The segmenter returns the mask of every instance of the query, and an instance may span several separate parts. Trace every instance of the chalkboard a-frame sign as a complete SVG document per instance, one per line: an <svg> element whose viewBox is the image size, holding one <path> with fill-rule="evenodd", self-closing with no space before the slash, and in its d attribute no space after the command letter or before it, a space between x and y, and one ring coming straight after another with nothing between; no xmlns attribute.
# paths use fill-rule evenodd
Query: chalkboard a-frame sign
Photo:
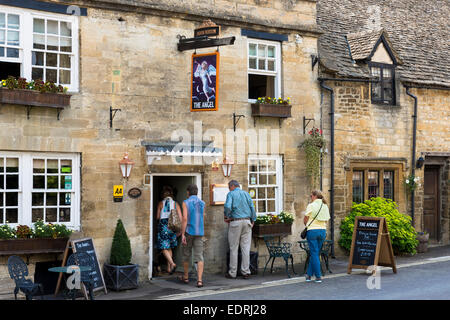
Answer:
<svg viewBox="0 0 450 320"><path fill-rule="evenodd" d="M92 238L86 238L82 239L72 240L72 248L73 252L83 252L89 255L94 261L95 266L95 270L91 270L91 275L94 280L94 286L93 290L95 291L99 290L104 289L105 293L107 293L106 287L103 276L97 256L95 250Z"/></svg>
<svg viewBox="0 0 450 320"><path fill-rule="evenodd" d="M391 241L386 222L384 217L372 217L356 216L355 221L347 273L350 274L353 268L366 269L373 266L374 273L376 270L376 266L381 266L392 267L394 273L397 273Z"/></svg>

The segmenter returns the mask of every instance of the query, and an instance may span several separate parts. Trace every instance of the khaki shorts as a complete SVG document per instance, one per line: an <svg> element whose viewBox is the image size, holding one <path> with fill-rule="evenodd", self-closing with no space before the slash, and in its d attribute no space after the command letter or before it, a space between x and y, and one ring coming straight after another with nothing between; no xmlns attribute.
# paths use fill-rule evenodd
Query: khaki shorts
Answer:
<svg viewBox="0 0 450 320"><path fill-rule="evenodd" d="M193 250L194 256L194 263L201 261L203 261L203 236L192 236L186 233L185 235L186 237L187 245L183 245L182 247L183 259L184 262L190 262L190 260Z"/></svg>

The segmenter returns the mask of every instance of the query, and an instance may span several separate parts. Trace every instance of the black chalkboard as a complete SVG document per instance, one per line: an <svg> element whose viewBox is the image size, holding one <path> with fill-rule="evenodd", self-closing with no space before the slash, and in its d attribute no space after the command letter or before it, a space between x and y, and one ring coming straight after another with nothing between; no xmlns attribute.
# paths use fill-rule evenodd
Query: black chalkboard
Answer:
<svg viewBox="0 0 450 320"><path fill-rule="evenodd" d="M92 238L86 238L82 239L72 240L72 248L73 252L83 252L91 256L95 263L95 269L90 272L94 280L94 290L104 289L106 294L106 288L101 270L95 250Z"/></svg>
<svg viewBox="0 0 450 320"><path fill-rule="evenodd" d="M370 267L383 266L388 266L393 268L394 273L396 273L396 267L390 237L385 219L384 217L370 217L356 216L355 222L349 260L348 273L351 273L352 268L356 268L369 269ZM376 268L371 269L376 271Z"/></svg>
<svg viewBox="0 0 450 320"><path fill-rule="evenodd" d="M355 265L370 266L374 265L377 246L378 240L380 221L368 220L357 220L357 226L355 240L353 251L353 259L352 264Z"/></svg>

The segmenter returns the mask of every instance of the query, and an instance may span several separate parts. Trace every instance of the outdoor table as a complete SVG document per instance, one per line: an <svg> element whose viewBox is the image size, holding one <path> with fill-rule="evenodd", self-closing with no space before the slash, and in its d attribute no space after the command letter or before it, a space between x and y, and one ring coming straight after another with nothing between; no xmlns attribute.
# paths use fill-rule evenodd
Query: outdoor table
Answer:
<svg viewBox="0 0 450 320"><path fill-rule="evenodd" d="M90 271L92 268L89 266L63 266L59 267L53 267L48 269L48 271L52 272L61 273L66 273L71 274L75 273L73 271L74 270L73 267L77 267L78 268L80 272ZM75 300L75 292L73 292L77 289L70 289L69 292L71 292L72 300ZM71 273L70 273L67 271L72 271Z"/></svg>
<svg viewBox="0 0 450 320"><path fill-rule="evenodd" d="M328 258L329 256L332 243L333 243L332 240L325 240L323 243L321 250L320 248L319 258L321 257L329 273L333 273L332 272L329 268L329 263ZM300 240L302 241L298 241L300 248L304 250L307 254L307 258L305 262L304 269L304 273L306 273L306 270L309 262L310 256L310 251L309 247L308 242L307 240ZM321 267L322 273L324 273L323 268L323 263L321 263Z"/></svg>

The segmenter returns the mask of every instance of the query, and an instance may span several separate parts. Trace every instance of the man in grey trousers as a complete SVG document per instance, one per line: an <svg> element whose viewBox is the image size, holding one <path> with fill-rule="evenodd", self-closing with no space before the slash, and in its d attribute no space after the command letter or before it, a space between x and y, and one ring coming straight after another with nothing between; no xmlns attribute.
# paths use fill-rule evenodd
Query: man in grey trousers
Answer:
<svg viewBox="0 0 450 320"><path fill-rule="evenodd" d="M252 229L254 222L256 219L256 214L252 199L248 193L240 189L239 183L235 180L231 180L228 185L230 192L228 193L224 208L224 222L229 223L228 240L230 248L230 259L229 272L226 273L225 277L235 279L237 274L238 251L239 245L241 248L242 259L241 264L241 269L244 279L248 279L250 275L250 253Z"/></svg>

